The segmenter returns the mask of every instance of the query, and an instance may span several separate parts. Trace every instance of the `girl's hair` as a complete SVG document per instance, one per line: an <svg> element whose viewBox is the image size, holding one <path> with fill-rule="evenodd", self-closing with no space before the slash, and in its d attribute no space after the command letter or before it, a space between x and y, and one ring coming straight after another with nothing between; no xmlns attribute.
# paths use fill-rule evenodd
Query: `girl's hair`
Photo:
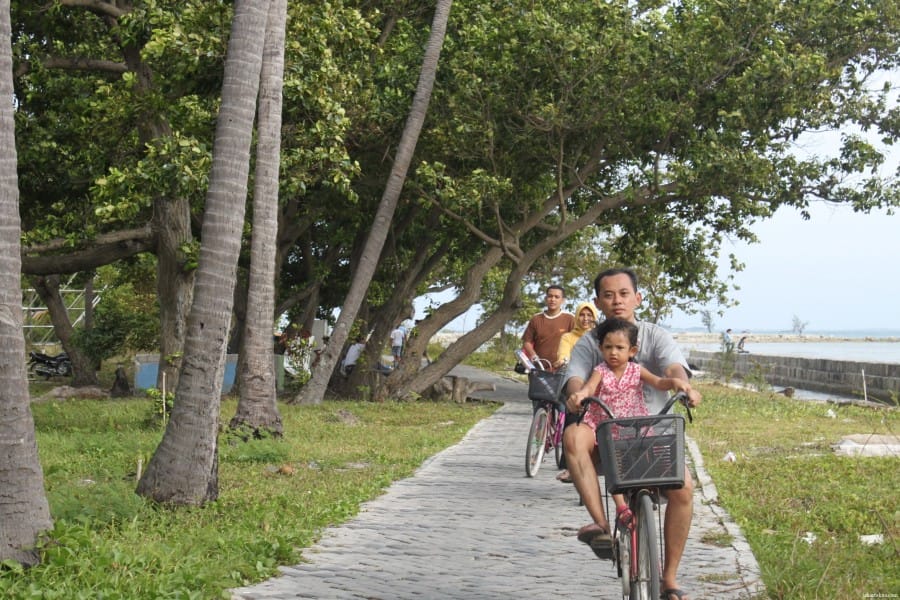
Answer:
<svg viewBox="0 0 900 600"><path fill-rule="evenodd" d="M607 335L616 332L624 332L632 347L638 345L638 326L631 322L620 318L613 317L604 320L595 328L595 332L599 345L602 346Z"/></svg>

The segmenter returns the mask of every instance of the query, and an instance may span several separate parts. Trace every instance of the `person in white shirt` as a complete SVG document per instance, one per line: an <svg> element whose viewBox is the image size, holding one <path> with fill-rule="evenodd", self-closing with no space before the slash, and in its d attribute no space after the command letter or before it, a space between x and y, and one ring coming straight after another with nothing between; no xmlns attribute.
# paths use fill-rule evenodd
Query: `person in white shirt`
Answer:
<svg viewBox="0 0 900 600"><path fill-rule="evenodd" d="M390 333L391 347L391 351L393 359L393 365L395 369L399 367L401 360L403 347L405 340L406 334L403 328L399 325Z"/></svg>
<svg viewBox="0 0 900 600"><path fill-rule="evenodd" d="M362 338L357 338L354 344L349 347L345 356L340 366L341 373L348 376L352 371L360 357L365 347L365 340Z"/></svg>

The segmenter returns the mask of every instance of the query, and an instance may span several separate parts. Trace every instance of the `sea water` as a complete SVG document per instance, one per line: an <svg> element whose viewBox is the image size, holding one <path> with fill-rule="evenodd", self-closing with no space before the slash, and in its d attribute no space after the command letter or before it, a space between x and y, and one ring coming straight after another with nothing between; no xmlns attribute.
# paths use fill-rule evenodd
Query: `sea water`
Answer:
<svg viewBox="0 0 900 600"><path fill-rule="evenodd" d="M765 342L755 343L749 340L745 344L744 349L753 355L799 357L874 363L900 364L900 341L889 342L883 341L793 342ZM691 349L709 351L722 351L721 343L685 343L681 344L682 350L687 354Z"/></svg>
<svg viewBox="0 0 900 600"><path fill-rule="evenodd" d="M748 340L744 347L750 355L761 356L781 356L850 361L866 363L884 363L891 364L900 363L900 341L845 341L785 342L766 342L754 343ZM842 400L856 400L860 398L818 392L809 390L796 389L795 396L800 399L819 400L835 399ZM684 343L680 344L687 357L691 349L707 351L722 351L721 343Z"/></svg>

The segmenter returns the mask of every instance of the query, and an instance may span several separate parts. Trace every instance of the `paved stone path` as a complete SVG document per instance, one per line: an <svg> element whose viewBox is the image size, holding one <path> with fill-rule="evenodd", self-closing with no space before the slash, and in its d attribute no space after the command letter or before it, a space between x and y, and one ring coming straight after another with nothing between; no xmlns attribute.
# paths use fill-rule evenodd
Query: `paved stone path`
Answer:
<svg viewBox="0 0 900 600"><path fill-rule="evenodd" d="M590 549L576 540L577 529L589 520L573 486L557 482L554 460L548 456L536 478L525 477L524 448L532 411L523 384L460 366L453 373L495 383L496 390L472 395L505 401L504 407L488 419L477 424L460 443L427 460L412 477L395 483L380 497L363 505L358 516L343 525L326 530L317 544L303 551L304 564L281 568L282 575L259 584L232 591L234 600L319 599L455 599L466 600L576 598L622 599L613 563L596 559ZM716 503L715 488L707 476L694 446L691 453L697 479L693 525L681 568L680 584L695 599L735 600L765 597L756 562L737 526Z"/></svg>

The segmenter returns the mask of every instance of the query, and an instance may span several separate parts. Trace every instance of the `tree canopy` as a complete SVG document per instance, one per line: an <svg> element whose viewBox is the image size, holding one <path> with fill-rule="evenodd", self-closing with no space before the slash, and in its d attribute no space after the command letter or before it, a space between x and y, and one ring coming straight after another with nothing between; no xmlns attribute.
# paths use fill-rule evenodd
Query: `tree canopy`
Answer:
<svg viewBox="0 0 900 600"><path fill-rule="evenodd" d="M648 317L659 318L678 301L699 308L710 300L727 301L727 278L715 270L723 238L753 239L749 226L784 205L803 211L816 201L846 203L861 211L898 204L897 180L879 173L885 157L862 133L896 142L900 115L886 85L872 86L876 74L897 68L900 6L878 0L849 3L834 0L776 1L584 2L582 1L457 3L451 13L432 98L413 161L359 318L373 334L372 352L378 352L395 322L409 314L413 298L431 289L454 289L457 296L419 323L409 351L420 354L431 335L482 299L487 309L481 323L424 370L389 378L393 393L420 392L504 326L521 309L523 283L553 274L563 258L585 256L603 242L602 258L643 268L653 287ZM47 11L26 2L12 2L17 132L22 186L25 272L78 255L68 268L81 271L134 252L158 252L159 208L183 201L190 215L190 231L178 244L181 268L190 269L201 230L212 135L230 19L230 3L189 0L122 3L55 0ZM371 3L347 1L290 2L285 60L276 310L299 324L340 307L357 267L406 119L434 9L428 2ZM838 154L799 156L794 146L805 131L844 131Z"/></svg>

